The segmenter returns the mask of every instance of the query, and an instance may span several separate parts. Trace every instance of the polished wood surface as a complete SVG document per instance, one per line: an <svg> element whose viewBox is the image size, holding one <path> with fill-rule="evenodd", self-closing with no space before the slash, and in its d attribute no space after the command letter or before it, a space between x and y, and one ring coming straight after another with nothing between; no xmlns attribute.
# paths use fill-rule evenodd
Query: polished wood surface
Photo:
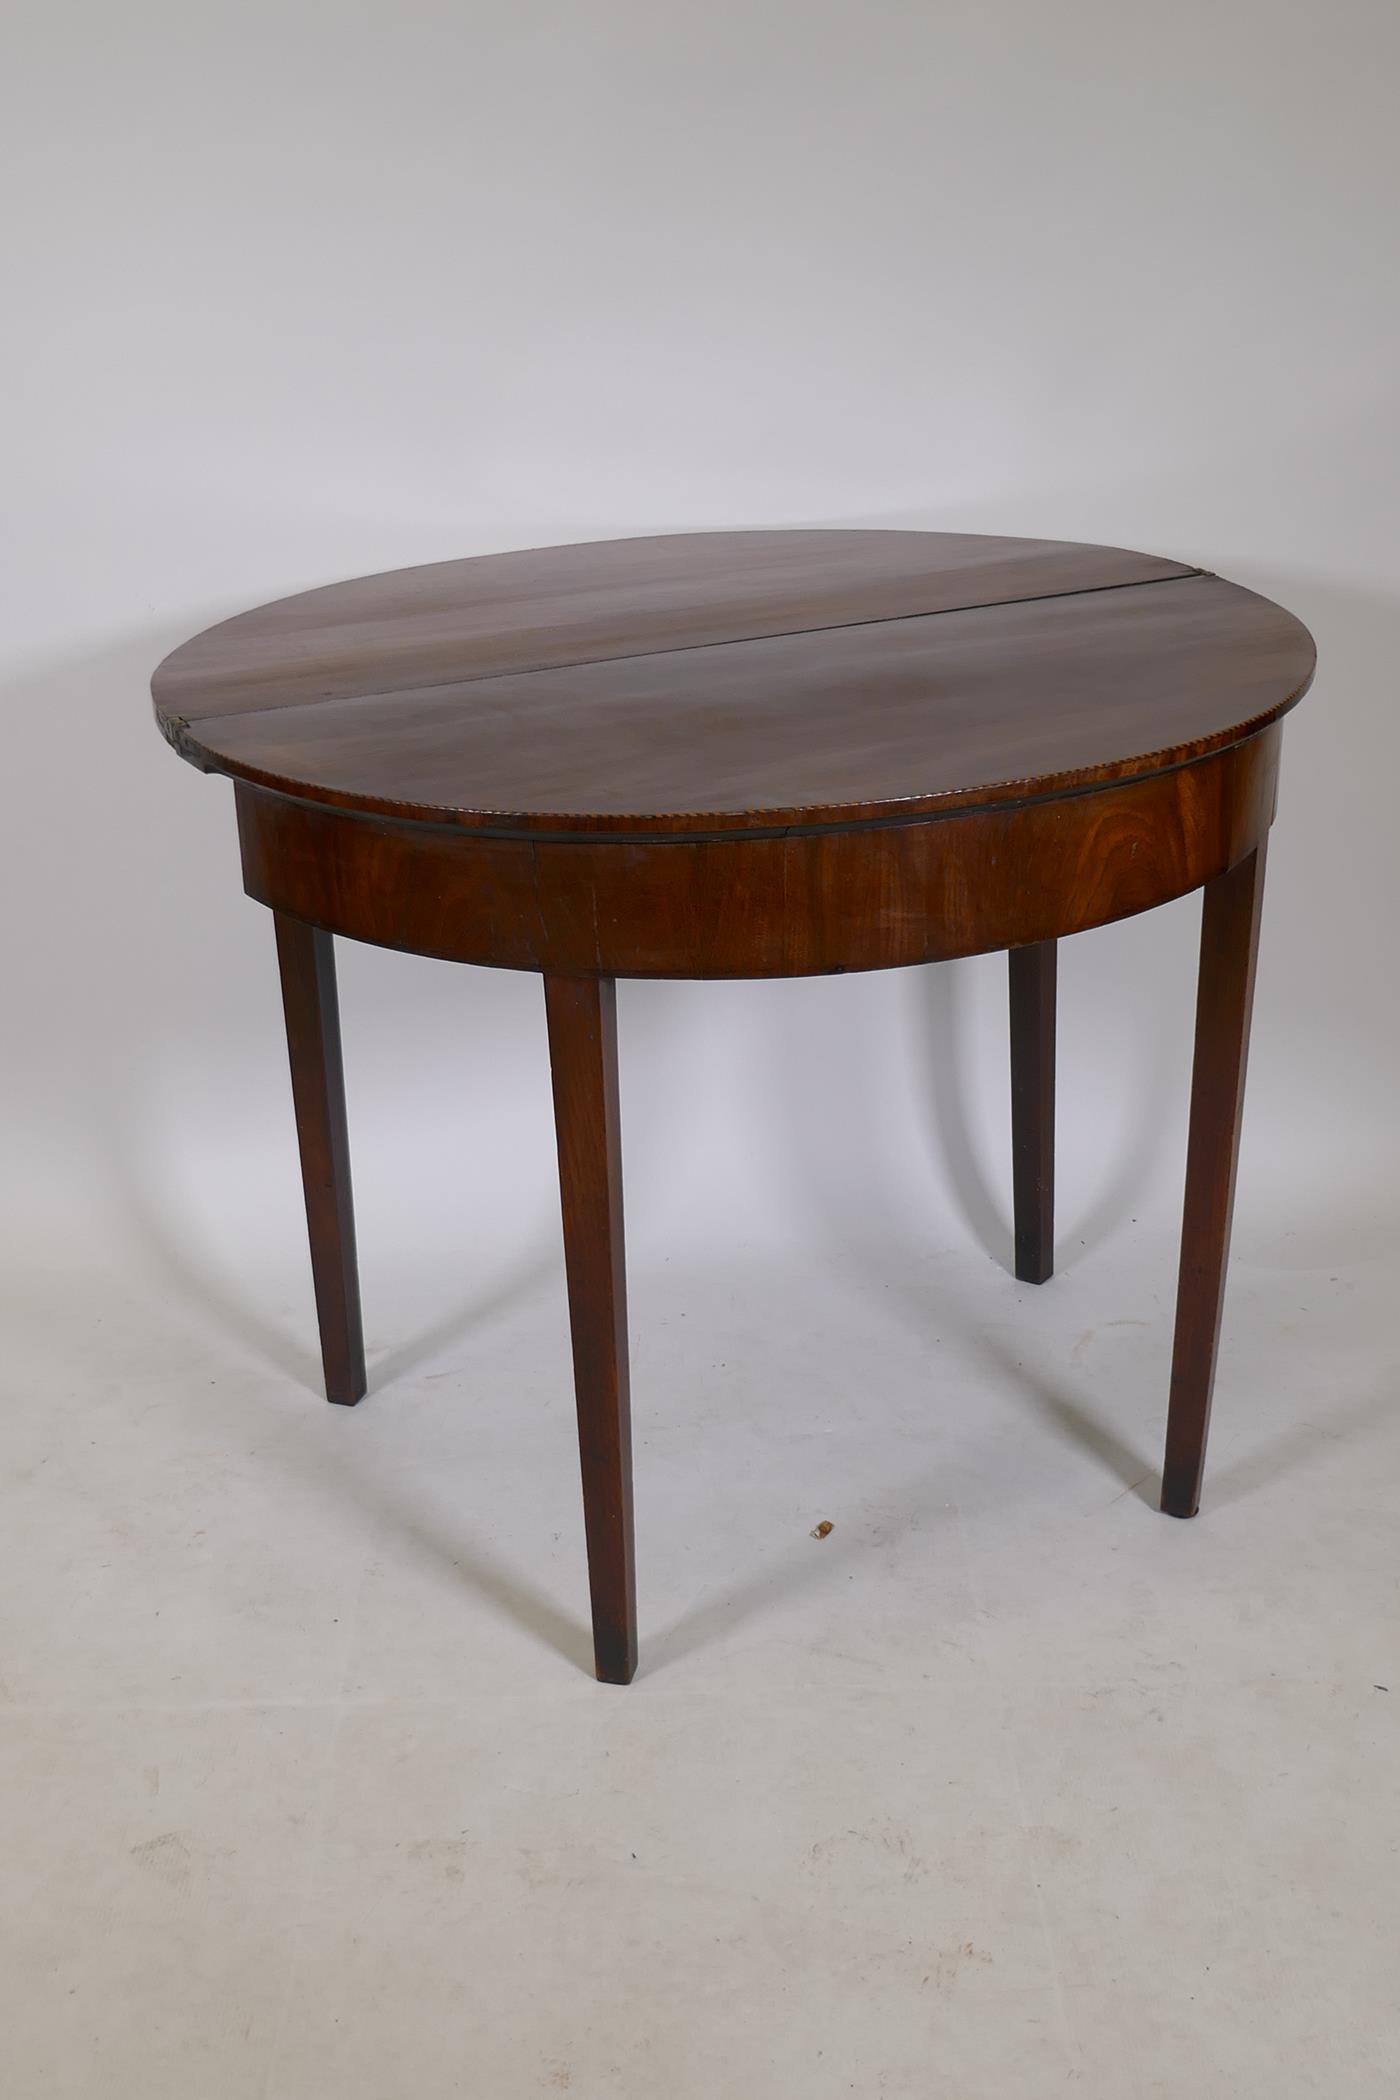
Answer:
<svg viewBox="0 0 1400 2100"><path fill-rule="evenodd" d="M159 712L193 720L270 705L280 708L354 696L384 695L461 680L869 622L1195 573L1191 566L1119 549L1062 542L884 530L807 530L673 535L502 553L383 573L298 594L223 622L177 649L157 670L153 684Z"/></svg>
<svg viewBox="0 0 1400 2100"><path fill-rule="evenodd" d="M703 840L555 841L456 834L442 827L345 813L236 783L245 887L259 901L350 937L446 959L515 968L621 976L726 978L827 973L908 965L1053 939L1147 909L1198 887L1250 851L1266 831L1274 811L1280 729L1278 724L1203 760L1070 799L1046 799L906 823Z"/></svg>
<svg viewBox="0 0 1400 2100"><path fill-rule="evenodd" d="M1163 1508L1183 1516L1197 1509L1218 1346L1267 835L1275 813L1282 719L1311 681L1314 649L1305 629L1283 609L1189 565L1102 547L905 532L783 532L685 536L487 557L334 585L228 621L173 653L153 680L162 731L194 765L233 776L246 890L275 912L328 1395L353 1401L364 1387L331 935L543 975L552 1066L597 1674L625 1684L637 1658L615 983L617 977L747 977L877 969L1009 949L1016 1276L1039 1284L1053 1273L1056 942L1201 888L1205 896L1188 1168Z"/></svg>
<svg viewBox="0 0 1400 2100"><path fill-rule="evenodd" d="M1030 580L1014 557L1000 586L995 559L945 575L930 554L930 588L989 594L958 609L837 621L838 601L821 627L699 643L693 618L643 652L485 676L465 642L452 674L441 651L434 681L380 691L279 700L265 683L223 692L226 711L195 714L209 690L183 663L199 643L170 657L156 677L158 714L171 741L196 763L299 798L406 819L509 834L690 837L718 833L845 825L1009 803L1160 771L1227 747L1276 719L1305 689L1314 661L1307 631L1275 605L1211 576L1166 573L1149 582L1087 585L1005 603L994 594ZM1064 549L1065 576L1112 573L1093 550ZM378 622L353 620L353 592L342 601L344 623L372 651ZM406 651L417 624L407 613L394 626ZM786 535L823 543L826 533Z"/></svg>

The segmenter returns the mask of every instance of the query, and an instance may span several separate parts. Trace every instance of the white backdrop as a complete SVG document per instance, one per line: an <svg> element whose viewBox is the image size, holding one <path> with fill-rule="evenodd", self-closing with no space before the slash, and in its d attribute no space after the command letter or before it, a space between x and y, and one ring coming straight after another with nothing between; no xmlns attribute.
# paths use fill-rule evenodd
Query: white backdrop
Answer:
<svg viewBox="0 0 1400 2100"><path fill-rule="evenodd" d="M703 8L636 0L6 0L0 11L0 857L0 2030L16 2094L348 2100L560 2092L602 2100L1177 2093L1395 2096L1397 1259L1395 828L1400 556L1395 0L713 0ZM542 997L536 981L340 947L371 1396L351 1414L322 1404L270 923L241 893L230 789L178 763L150 722L148 674L173 644L233 610L336 577L476 551L669 529L830 523L940 527L1118 542L1199 563L1281 599L1316 630L1322 669L1289 726L1269 877L1232 1279L1203 1519L1183 1527L1152 1515L1166 1398L1199 906L1194 898L1062 947L1059 1274L1039 1293L1009 1279L1005 959L786 985L623 985L620 1004L638 1487L640 1676L625 1694L592 1682Z"/></svg>
<svg viewBox="0 0 1400 2100"><path fill-rule="evenodd" d="M1397 1229L1394 930L1400 284L1393 239L1400 18L1386 1L1188 0L1171 12L1109 0L964 6L423 4L10 0L0 75L5 230L3 605L5 1288L17 1315L56 1321L104 1277L131 1310L309 1366L310 1315L269 923L240 893L229 789L179 765L150 726L145 681L167 648L229 611L338 576L476 551L676 528L892 523L1115 541L1200 563L1283 600L1315 629L1321 675L1289 729L1266 912L1237 1246L1278 1272L1388 1257ZM789 985L623 987L624 1123L632 1271L711 1250L1007 1247L1005 966L996 958L929 971ZM371 1340L381 1349L431 1337L558 1258L542 1003L536 982L342 947L345 1030ZM1072 1265L1151 1216L1161 1221L1165 1290L1182 1164L1197 904L1067 943L1061 962L1061 1259ZM375 1328L391 1298L409 1335Z"/></svg>

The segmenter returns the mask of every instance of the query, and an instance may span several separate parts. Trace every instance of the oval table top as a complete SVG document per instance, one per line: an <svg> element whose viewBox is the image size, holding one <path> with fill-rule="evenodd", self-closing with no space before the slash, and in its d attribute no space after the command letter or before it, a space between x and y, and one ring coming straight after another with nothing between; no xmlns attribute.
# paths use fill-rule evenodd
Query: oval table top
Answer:
<svg viewBox="0 0 1400 2100"><path fill-rule="evenodd" d="M309 802L497 835L676 838L887 822L1052 797L1167 770L1236 744L1277 718L1306 692L1315 662L1309 632L1281 607L1199 568L1130 551L1075 543L908 531L806 530L674 535L492 555L403 570L308 591L220 623L172 652L152 679L157 715L167 739L193 763Z"/></svg>

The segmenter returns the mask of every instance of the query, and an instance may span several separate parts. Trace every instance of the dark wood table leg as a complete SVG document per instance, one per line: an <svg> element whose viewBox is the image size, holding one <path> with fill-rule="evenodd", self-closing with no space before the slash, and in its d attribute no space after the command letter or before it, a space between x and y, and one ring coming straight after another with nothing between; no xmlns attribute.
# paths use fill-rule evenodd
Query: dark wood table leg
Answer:
<svg viewBox="0 0 1400 2100"><path fill-rule="evenodd" d="M1015 1275L1019 1281L1042 1285L1053 1273L1056 986L1057 944L1053 939L1009 951L1013 1181L1015 1233Z"/></svg>
<svg viewBox="0 0 1400 2100"><path fill-rule="evenodd" d="M1204 886L1197 1014L1179 1287L1161 1508L1176 1517L1192 1517L1199 1504L1228 1258L1267 845L1261 844L1252 854Z"/></svg>
<svg viewBox="0 0 1400 2100"><path fill-rule="evenodd" d="M544 974L560 1170L561 1194L597 1676L603 1683L630 1683L637 1663L634 1536L615 996L614 980Z"/></svg>
<svg viewBox="0 0 1400 2100"><path fill-rule="evenodd" d="M337 1404L354 1405L366 1389L333 941L329 934L281 912L274 913L292 1082L327 1399Z"/></svg>

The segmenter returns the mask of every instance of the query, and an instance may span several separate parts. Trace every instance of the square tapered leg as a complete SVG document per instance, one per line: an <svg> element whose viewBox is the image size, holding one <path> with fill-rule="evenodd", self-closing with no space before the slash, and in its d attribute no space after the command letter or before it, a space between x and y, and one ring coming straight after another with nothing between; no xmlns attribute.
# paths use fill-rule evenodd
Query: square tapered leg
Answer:
<svg viewBox="0 0 1400 2100"><path fill-rule="evenodd" d="M1055 1067L1057 944L1053 939L1009 951L1013 1181L1016 1278L1024 1282L1043 1284L1054 1272Z"/></svg>
<svg viewBox="0 0 1400 2100"><path fill-rule="evenodd" d="M616 1032L615 984L611 979L545 974L545 987L561 1184L561 1193L597 1678L623 1685L631 1680L637 1663L634 1533Z"/></svg>
<svg viewBox="0 0 1400 2100"><path fill-rule="evenodd" d="M274 915L315 1293L327 1398L334 1403L352 1405L363 1396L366 1386L333 943L330 934L277 911Z"/></svg>
<svg viewBox="0 0 1400 2100"><path fill-rule="evenodd" d="M1183 1229L1169 1412L1161 1507L1177 1517L1193 1517L1199 1506L1228 1258L1264 878L1265 844L1205 885Z"/></svg>

